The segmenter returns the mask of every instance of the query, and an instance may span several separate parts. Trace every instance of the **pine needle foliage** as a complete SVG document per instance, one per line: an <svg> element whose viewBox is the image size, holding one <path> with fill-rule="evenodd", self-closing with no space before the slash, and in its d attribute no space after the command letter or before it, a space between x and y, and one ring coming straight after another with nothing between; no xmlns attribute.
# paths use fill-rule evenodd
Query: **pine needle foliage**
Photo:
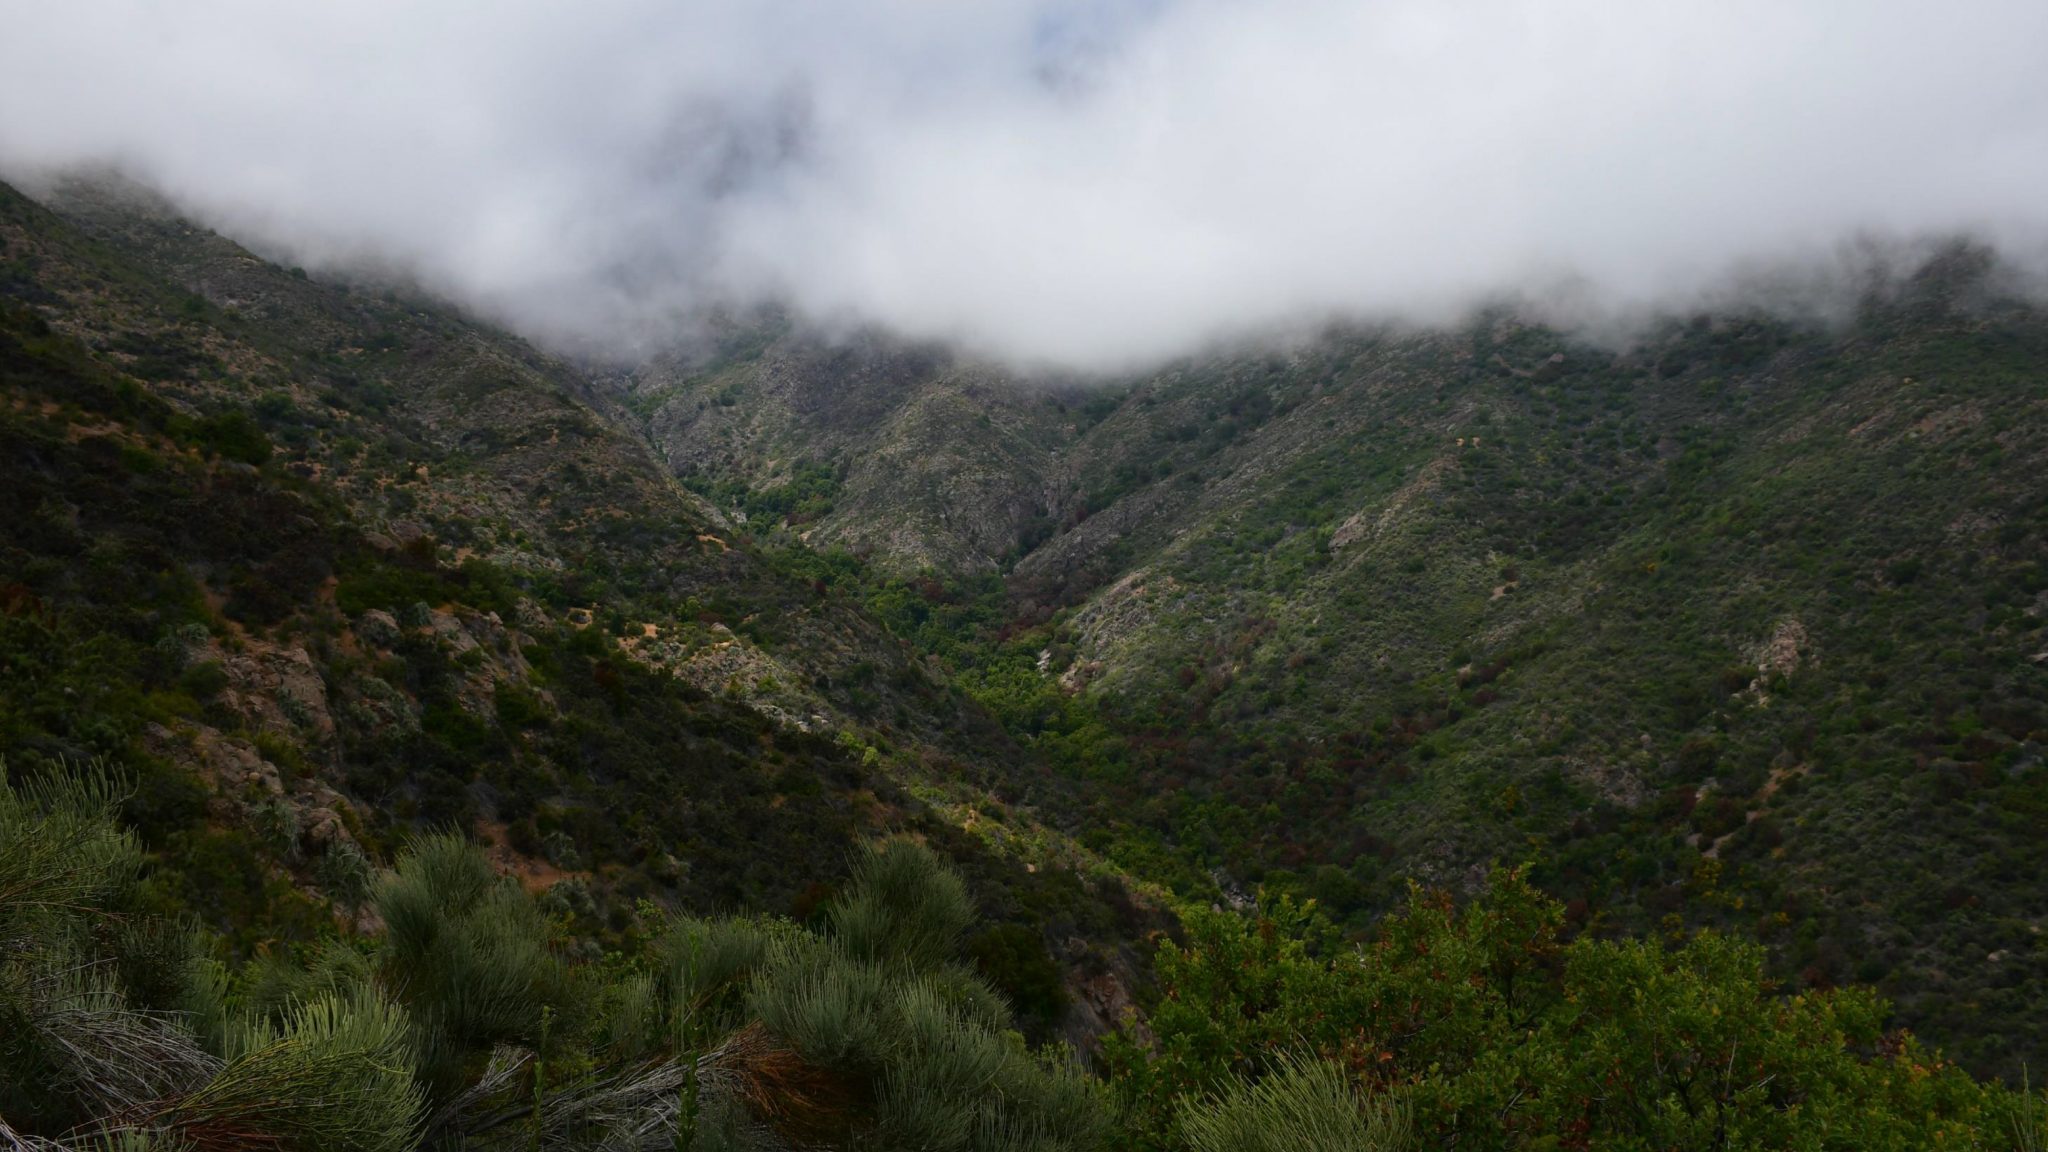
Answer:
<svg viewBox="0 0 2048 1152"><path fill-rule="evenodd" d="M806 1097L821 1101L836 1093L837 1125L830 1138L860 1147L990 1152L1031 1149L1080 1149L1100 1146L1108 1136L1107 1114L1095 1084L1060 1059L1035 1056L1009 1028L1010 1015L987 985L958 962L957 945L972 920L972 905L958 876L922 846L901 839L863 851L845 897L830 912L831 936L781 942L751 981L748 1010L814 1077L775 1064L778 1084L803 1084ZM820 1108L810 1107L801 1115L810 1130L791 1134L817 1141Z"/></svg>
<svg viewBox="0 0 2048 1152"><path fill-rule="evenodd" d="M108 900L134 881L142 862L142 848L132 833L120 828L113 818L123 790L103 765L96 762L70 772L39 774L15 786L5 783L5 761L0 759L0 876L0 935L21 932L31 917L46 914L80 915L106 906Z"/></svg>
<svg viewBox="0 0 2048 1152"><path fill-rule="evenodd" d="M741 1023L742 979L766 960L774 947L772 927L761 922L739 919L707 921L684 917L675 919L651 946L654 973L665 998L677 1048L687 1048L703 1043L716 1034L736 1029Z"/></svg>
<svg viewBox="0 0 2048 1152"><path fill-rule="evenodd" d="M2011 1098L2007 1122L2013 1152L2044 1152L2048 1147L2048 1089L2038 1090L2033 1089L2031 1070L2023 1067L2019 1089Z"/></svg>
<svg viewBox="0 0 2048 1152"><path fill-rule="evenodd" d="M115 911L129 900L143 859L138 841L113 820L122 790L104 766L94 762L9 785L0 763L0 1114L45 1132L75 1126L97 1113L134 1106L197 1083L218 1066L173 1011L200 974L187 934L162 925L116 920Z"/></svg>
<svg viewBox="0 0 2048 1152"><path fill-rule="evenodd" d="M809 1061L829 1068L873 1061L884 1044L881 1015L889 980L878 966L818 950L802 956L790 956L771 966L753 989L748 1001L752 1014Z"/></svg>
<svg viewBox="0 0 2048 1152"><path fill-rule="evenodd" d="M386 924L380 975L385 985L412 1015L422 1077L436 1100L458 1091L469 1065L500 1042L538 1045L544 1008L559 1012L572 997L570 973L548 948L554 931L532 899L517 885L498 876L482 853L457 835L426 836L414 842L375 890L375 908Z"/></svg>
<svg viewBox="0 0 2048 1152"><path fill-rule="evenodd" d="M1343 1068L1329 1061L1285 1058L1275 1072L1254 1082L1236 1081L1220 1095L1182 1104L1180 1128L1192 1152L1397 1152L1411 1145L1408 1114L1396 1104L1360 1097Z"/></svg>
<svg viewBox="0 0 2048 1152"><path fill-rule="evenodd" d="M372 994L325 998L299 1005L281 1027L260 1018L244 1019L228 1032L229 1063L216 1077L163 1112L150 1125L190 1148L270 1147L305 1152L407 1152L415 1143L424 1097L413 1075L411 1042L404 1012Z"/></svg>
<svg viewBox="0 0 2048 1152"><path fill-rule="evenodd" d="M604 989L600 995L594 1046L612 1061L633 1061L646 1058L659 1051L665 1038L665 1018L657 978L651 973L636 972L626 974Z"/></svg>
<svg viewBox="0 0 2048 1152"><path fill-rule="evenodd" d="M114 980L112 966L51 949L16 959L0 979L0 1110L44 1129L61 1129L85 1122L93 1115L137 1107L190 1087L219 1067L175 1017L133 1009Z"/></svg>
<svg viewBox="0 0 2048 1152"><path fill-rule="evenodd" d="M911 840L899 839L864 846L856 853L849 890L829 911L835 941L850 955L864 959L930 966L954 958L962 938L976 916L964 882L929 850Z"/></svg>
<svg viewBox="0 0 2048 1152"><path fill-rule="evenodd" d="M226 1019L229 972L215 954L215 940L198 926L152 917L125 915L110 924L110 959L118 975L118 981L131 1005L140 1009L171 1012L181 1015L210 1051L218 1052L221 1029Z"/></svg>
<svg viewBox="0 0 2048 1152"><path fill-rule="evenodd" d="M333 940L321 945L307 961L285 951L266 951L257 955L244 965L235 983L234 999L239 1010L281 1024L299 1004L327 997L347 997L372 989L377 983L376 961L357 944L346 940Z"/></svg>

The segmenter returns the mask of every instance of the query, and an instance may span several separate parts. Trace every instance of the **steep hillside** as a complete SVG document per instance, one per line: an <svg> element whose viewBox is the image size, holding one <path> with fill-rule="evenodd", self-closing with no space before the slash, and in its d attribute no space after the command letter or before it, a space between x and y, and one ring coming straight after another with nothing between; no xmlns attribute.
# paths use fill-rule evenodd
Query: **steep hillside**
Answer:
<svg viewBox="0 0 2048 1152"><path fill-rule="evenodd" d="M1341 331L1283 350L1206 358L1119 382L1044 382L873 335L834 342L774 320L732 327L717 346L619 373L592 374L409 293L313 278L269 264L127 189L71 187L48 209L0 192L6 452L0 749L17 773L54 760L109 756L140 780L130 815L158 854L162 903L200 913L246 945L316 933L331 908L355 906L366 866L420 826L465 826L594 941L637 933L640 901L813 912L837 882L846 846L880 828L911 828L948 849L999 922L979 954L1036 1005L1033 1028L1102 1029L1128 1004L1137 936L1163 923L1123 877L1167 883L1192 904L1304 896L1361 938L1419 882L1472 891L1492 860L1527 860L1574 930L1611 935L1712 924L1759 938L1794 986L1876 983L1911 1025L1979 1070L2010 1074L2048 1035L2044 821L2048 807L2048 316L2006 293L1988 254L1957 247L1826 328L1748 312L1665 320L1626 349L1587 344L1501 312L1440 333Z"/></svg>
<svg viewBox="0 0 2048 1152"><path fill-rule="evenodd" d="M2048 315L2004 293L1990 256L1961 246L1862 301L1852 321L1821 328L1750 312L1669 319L1624 350L1588 345L1501 313L1442 334L1342 333L1284 352L1191 362L1081 398L982 383L985 374L924 353L860 351L857 395L814 423L783 398L791 385L830 407L829 358L785 336L737 351L643 410L680 474L725 476L721 500L783 514L795 459L831 465L810 540L866 552L878 611L905 585L930 605L898 622L1064 775L1069 816L1104 851L1195 891L1246 884L1313 895L1359 930L1400 899L1409 878L1469 887L1490 859L1528 857L1582 923L1621 931L1684 923L1734 925L1769 942L1782 972L1812 985L1872 981L1901 1002L1904 1019L1979 1066L2009 1072L2044 1040L2048 770ZM951 455L922 452L911 416L929 405L951 411ZM998 538L967 550L948 512ZM1030 446L1027 463L1010 468L996 440ZM672 433L702 425L740 430L721 439ZM989 582L1003 540L1022 554ZM959 458L977 469L952 503Z"/></svg>
<svg viewBox="0 0 2048 1152"><path fill-rule="evenodd" d="M643 440L609 421L583 373L423 300L327 282L269 264L125 189L68 188L50 211L0 187L0 662L0 754L13 774L103 757L135 785L128 813L156 855L153 900L201 917L245 948L318 936L335 910L354 916L374 864L420 828L457 827L480 839L594 947L641 932L648 905L811 914L831 894L854 844L887 828L913 830L949 851L998 925L982 952L998 980L1028 991L1030 1027L1098 1031L1111 1021L1131 970L1129 944L1155 921L1115 878L1000 800L1030 783L1029 759L977 705L929 675L920 659L843 592L764 551L667 475Z"/></svg>
<svg viewBox="0 0 2048 1152"><path fill-rule="evenodd" d="M872 333L834 341L773 323L736 329L711 353L658 360L621 380L629 409L643 418L649 437L682 480L728 513L759 528L784 527L814 548L845 548L892 572L995 573L1051 532L1068 505L1073 473L1064 455L1087 425L1110 410L1100 390L1067 382L1023 381L996 367L964 360L944 349L907 347Z"/></svg>
<svg viewBox="0 0 2048 1152"><path fill-rule="evenodd" d="M773 713L813 726L830 721L834 702L811 685L860 665L900 664L897 646L860 617L785 574L729 532L729 523L669 477L638 436L609 422L587 402L587 377L511 338L390 290L317 283L263 261L126 190L79 184L65 189L58 206L97 242L55 231L22 237L21 278L35 292L69 306L48 318L172 403L200 411L241 405L278 442L283 469L337 493L366 530L401 547L428 536L457 562L474 558L520 574L559 606L606 606L613 631L638 633L657 619L666 625L644 647L708 691L736 690ZM788 691L764 694L756 686L777 671L779 649L801 649L802 669L781 668ZM973 726L941 701L940 735ZM97 271L92 255L114 267Z"/></svg>

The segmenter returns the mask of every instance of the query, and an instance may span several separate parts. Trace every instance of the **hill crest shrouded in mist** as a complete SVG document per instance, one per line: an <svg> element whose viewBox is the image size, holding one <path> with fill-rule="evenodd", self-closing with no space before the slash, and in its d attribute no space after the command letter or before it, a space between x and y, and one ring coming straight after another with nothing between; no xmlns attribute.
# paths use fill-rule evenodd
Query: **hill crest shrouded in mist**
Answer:
<svg viewBox="0 0 2048 1152"><path fill-rule="evenodd" d="M1971 233L2039 272L2048 253L2048 95L2033 48L2048 37L2040 5L1998 0L1965 3L1433 4L1004 1L944 14L919 5L675 4L628 0L571 10L543 3L252 6L217 0L168 9L131 0L95 0L16 13L0 50L0 170L19 180L81 164L113 164L171 196L185 211L292 265L392 270L559 349L632 360L713 315L775 300L814 324L956 343L1020 366L1115 371L1154 364L1214 342L1338 320L1444 323L1502 296L1532 296L1591 320L1690 307L1761 269L1828 267L1864 236L1895 244Z"/></svg>

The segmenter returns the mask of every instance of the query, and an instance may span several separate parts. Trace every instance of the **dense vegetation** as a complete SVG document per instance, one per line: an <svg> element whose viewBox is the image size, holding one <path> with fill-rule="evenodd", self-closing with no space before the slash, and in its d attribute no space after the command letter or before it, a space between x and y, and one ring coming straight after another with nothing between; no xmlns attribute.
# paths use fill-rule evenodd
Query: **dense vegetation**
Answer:
<svg viewBox="0 0 2048 1152"><path fill-rule="evenodd" d="M1195 914L1186 946L1165 948L1160 965L1164 994L1151 1022L1159 1038L1154 1048L1133 1047L1121 1085L1144 1141L1163 1148L1178 1147L1169 1102L1202 1092L1242 1093L1238 1076L1286 1070L1304 1052L1335 1064L1350 1091L1395 1100L1426 1146L1648 1148L1915 1148L2001 1146L2021 1126L2036 1122L2033 1101L1986 1090L1904 1034L1886 1030L1886 1005L1865 989L1788 995L1764 975L1761 948L1711 931L1635 940L1570 937L1562 906L1534 891L1517 871L1496 870L1482 896L1460 907L1441 894L1416 892L1365 947L1347 945L1312 910L1283 901L1255 921L1225 913Z"/></svg>
<svg viewBox="0 0 2048 1152"><path fill-rule="evenodd" d="M208 830L204 773L218 767L158 734L189 725L239 732L274 765L283 797L320 769L362 801L354 837L373 847L393 822L468 825L487 812L513 844L541 857L552 836L575 845L552 853L570 873L624 864L665 879L701 906L747 902L784 907L809 884L831 878L800 845L850 842L857 817L848 797L874 786L887 804L891 790L827 737L776 731L760 715L630 661L604 629L528 612L523 630L502 625L533 592L485 562L440 566L431 548L382 552L364 541L340 507L303 482L182 453L174 421L165 441L141 418L118 434L73 438L58 420L0 411L0 506L13 528L0 543L12 596L0 625L11 688L0 700L0 744L24 767L89 756L119 756L145 773L135 812L150 842L197 873L180 887L228 928L241 898L252 916L287 896L242 891L249 850ZM232 672L279 650L299 649L324 686L316 698L288 698L277 716L257 710ZM48 386L90 420L120 419L95 399L91 365L78 365ZM62 340L22 343L0 328L0 353L56 372ZM687 842L699 868L689 877L650 866ZM298 828L288 827L279 857L297 853ZM617 894L625 905L652 891L629 885ZM368 636L345 629L374 611Z"/></svg>
<svg viewBox="0 0 2048 1152"><path fill-rule="evenodd" d="M846 850L881 828L919 832L946 848L996 923L971 944L980 964L1017 998L1035 1037L1058 1030L1066 1001L1047 943L1084 937L1113 951L1152 917L1126 899L1101 900L1070 870L1031 872L945 825L901 785L902 763L954 764L950 748L919 733L974 737L977 714L908 666L886 634L744 550L702 540L687 507L655 509L683 524L661 530L667 557L632 556L633 539L581 535L639 466L622 445L601 443L590 413L562 409L581 434L547 428L558 471L532 473L569 526L501 519L476 503L433 517L428 507L472 496L477 449L449 451L415 395L399 401L357 357L341 391L309 397L284 372L334 372L331 355L302 360L268 326L225 316L7 192L0 202L25 301L0 304L0 753L18 774L99 757L118 763L134 784L123 808L155 864L147 891L154 910L192 915L244 957L269 943L307 941L365 902L368 871L420 828L465 828L564 909L588 949L633 944L641 901L700 911L751 908L810 917L843 879ZM102 346L95 325L146 328L158 347L233 349L232 360L159 380ZM273 271L280 291L383 318L410 312ZM757 708L768 680L831 721ZM252 382L262 355L285 357L268 383ZM432 333L401 329L435 355L453 354ZM596 441L613 473L579 461ZM559 396L540 395L519 410L561 408ZM679 674L690 655L706 657L704 675ZM323 313L287 312L317 332ZM546 563L542 550L563 549L575 563ZM660 620L661 649L640 632Z"/></svg>
<svg viewBox="0 0 2048 1152"><path fill-rule="evenodd" d="M565 952L565 923L457 836L420 837L373 884L379 933L331 935L230 968L201 933L143 912L141 844L115 822L121 796L104 771L92 766L0 788L0 1135L18 1147L366 1149L551 1148L1198 1149L1395 1150L1447 1142L1470 1148L2038 1148L2045 1101L1983 1087L1881 1027L1883 1006L1866 992L1774 996L1756 948L1707 933L1674 943L1561 940L1562 911L1509 872L1465 909L1420 894L1369 949L1346 947L1308 910L1283 903L1256 924L1225 912L1193 915L1189 941L1162 953L1165 994L1147 1029L1134 1027L1110 1046L1106 1086L1055 1049L1030 1050L1001 999L959 956L974 913L965 885L926 849L901 839L864 848L817 930L769 918L696 919L654 913L639 949L580 960Z"/></svg>
<svg viewBox="0 0 2048 1152"><path fill-rule="evenodd" d="M973 912L964 884L925 849L900 840L865 850L819 933L773 919L648 916L647 942L634 953L576 961L563 955L565 922L456 836L417 839L377 881L370 901L384 929L374 937L333 936L228 969L193 930L138 914L141 845L112 820L119 798L101 772L89 770L0 792L0 1139L130 1148L406 1149L416 1147L770 1147L795 1142L910 1148L1012 1149L1101 1147L1108 1121L1099 1090L1072 1065L1028 1050L998 995L958 958Z"/></svg>
<svg viewBox="0 0 2048 1152"><path fill-rule="evenodd" d="M1533 855L1533 879L1595 932L1646 934L1675 921L1760 939L1772 973L1797 989L1876 984L1910 1023L1974 1070L2015 1079L2048 1041L2044 818L2048 813L2048 325L2037 303L2006 292L1991 254L1961 246L1878 275L1842 316L1824 324L1744 311L1662 321L1623 348L1585 343L1499 312L1432 334L1339 333L1286 353L1185 363L1102 394L1108 415L1039 404L1072 420L1060 478L1019 475L1017 498L1045 488L1051 534L1025 538L1004 572L906 568L886 551L805 561L857 585L869 609L932 656L1056 777L1031 793L1102 855L1202 902L1261 888L1311 898L1356 935L1405 902L1408 880L1467 888L1491 860ZM856 538L855 515L897 526L922 510L858 506L853 481L813 539ZM944 387L904 368L903 422ZM763 360L782 380L795 348Z"/></svg>

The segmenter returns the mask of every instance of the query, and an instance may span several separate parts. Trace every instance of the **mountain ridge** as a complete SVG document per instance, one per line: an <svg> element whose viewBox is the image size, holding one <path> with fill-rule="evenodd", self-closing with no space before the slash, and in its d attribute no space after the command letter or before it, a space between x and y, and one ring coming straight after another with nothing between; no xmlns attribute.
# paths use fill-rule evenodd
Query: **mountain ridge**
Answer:
<svg viewBox="0 0 2048 1152"><path fill-rule="evenodd" d="M1876 980L1917 1028L1962 1047L1944 1016L2021 1029L2044 916L2024 814L2036 811L2048 729L2041 475L2048 475L2048 323L1981 247L1947 246L1830 323L1746 309L1657 320L1630 346L1594 343L1500 312L1439 333L1339 332L1289 349L1202 360L1105 383L1084 396L1035 391L1022 379L949 421L952 451L996 468L1013 421L1033 430L1031 465L975 476L956 497L1002 544L977 546L945 518L957 465L922 451L919 404L959 404L978 370L862 344L861 402L807 440L793 419L764 441L672 436L670 466L725 476L700 492L763 512L748 524L765 539L849 549L959 607L969 625L920 641L1069 781L1067 817L1098 849L1202 892L1206 875L1314 896L1362 931L1408 879L1469 887L1488 861L1534 851L1549 881L1618 929L1644 930L1666 919L1744 926L1776 940L1785 973L1813 984ZM652 435L728 411L741 423L780 380L830 377L802 337L772 336L711 374L664 382ZM816 469L800 516L782 499L806 454Z"/></svg>
<svg viewBox="0 0 2048 1152"><path fill-rule="evenodd" d="M1047 916L1038 948L1100 1032L1144 986L1136 943L1171 904L1307 899L1360 939L1419 882L1471 891L1492 861L1525 859L1582 930L1615 935L1703 926L1756 935L1795 988L1875 982L1910 1024L1979 1070L2010 1073L2041 1038L2041 848L2027 830L2044 805L2048 397L2048 320L1998 289L1994 256L1957 246L1834 328L1743 310L1663 320L1627 349L1589 342L1498 311L1436 333L1358 329L1096 383L1046 382L877 334L833 342L774 318L735 324L717 348L624 370L573 365L399 292L277 269L145 202L79 187L44 209L6 195L0 273L21 368L11 411L28 460L17 517L52 533L8 562L49 684L77 689L89 674L63 644L110 627L139 699L109 704L100 736L60 731L55 697L12 715L16 759L140 751L176 812L151 834L240 853L244 874L317 903L334 820L371 851L416 820L477 821L507 866L592 887L584 929L631 934L639 897L817 908L834 866L748 859L746 836L837 844L893 822L948 844L1007 917ZM130 555L155 527L133 493L153 486L196 527L216 490L303 508L304 555L248 553L248 525ZM95 549L164 601L145 610L84 575ZM289 819L277 849L244 850L239 829ZM195 814L192 780L250 798ZM257 900L215 922L260 935ZM717 864L679 872L678 835ZM677 780L716 798L695 815ZM627 804L630 837L601 816Z"/></svg>
<svg viewBox="0 0 2048 1152"><path fill-rule="evenodd" d="M160 900L188 910L240 947L317 937L327 908L353 917L364 872L419 826L461 827L489 845L500 866L549 893L587 941L634 939L650 899L666 907L769 907L807 915L828 897L858 842L892 827L928 837L965 869L998 928L1033 922L1028 946L1004 945L1005 978L1037 981L1033 1032L1099 1036L1141 976L1134 941L1161 915L1155 900L998 797L1029 780L1013 743L977 706L943 684L845 594L790 568L670 478L634 429L609 424L591 376L498 333L394 293L327 283L261 261L126 190L78 187L55 199L56 214L0 187L0 348L7 370L6 638L11 687L0 702L0 751L16 776L97 757L124 764L138 789L129 809L153 854Z"/></svg>

